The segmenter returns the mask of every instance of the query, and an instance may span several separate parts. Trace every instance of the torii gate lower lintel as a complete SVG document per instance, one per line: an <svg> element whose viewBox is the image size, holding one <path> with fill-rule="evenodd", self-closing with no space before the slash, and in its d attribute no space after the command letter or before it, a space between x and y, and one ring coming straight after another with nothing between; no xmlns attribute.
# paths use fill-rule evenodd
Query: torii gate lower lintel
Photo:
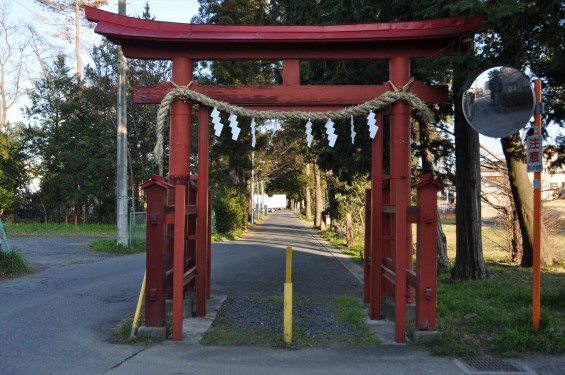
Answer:
<svg viewBox="0 0 565 375"><path fill-rule="evenodd" d="M479 30L483 24L480 18L452 18L409 22L324 26L240 26L183 24L136 19L86 7L86 18L97 23L95 31L121 46L125 57L172 60L172 81L179 86L188 85L192 80L194 60L275 60L283 62L283 84L278 86L251 86L225 87L192 85L191 89L221 101L260 110L273 109L319 111L339 109L364 102L391 90L390 84L358 86L300 86L300 60L364 60L389 59L389 80L395 87L403 87L410 79L410 62L412 58L434 56L456 53L467 48L462 38ZM434 239L436 230L435 205L410 207L411 176L410 167L410 106L405 103L396 103L389 108L391 153L390 176L382 176L382 131L372 143L372 186L368 210L371 214L366 235L367 250L365 284L365 300L370 303L370 316L374 319L381 316L381 296L393 294L395 303L395 341L405 342L406 302L411 300L408 284L416 286L417 328L435 330L435 255L433 259L433 276L429 271L422 276L412 271L412 246L411 223L418 222L418 244L426 242L422 237L427 233ZM198 176L190 176L189 167L191 108L190 103L175 101L170 110L169 184L155 180L152 184L163 189L176 185L188 185L190 179L196 179L197 191L195 199L189 195L185 212L190 210L190 199L195 203L196 223L195 236L188 235L188 240L196 238L196 251L188 249L196 259L195 285L197 315L205 315L210 288L208 167L208 125L208 107L200 106L199 117ZM427 103L448 102L447 88L414 82L408 90ZM138 87L135 91L135 103L159 103L173 86L170 82L154 87ZM418 186L418 195L427 194L427 201L435 201L435 186L432 180L424 180ZM176 239L167 246L180 254L187 241ZM163 274L156 276L156 285L162 288ZM182 339L182 333L176 335L173 314L173 339ZM426 264L426 260L417 255L417 265ZM151 291L151 282L148 275L147 290ZM419 309L419 301L429 301ZM169 196L168 206L176 202ZM148 211L148 228L152 219ZM176 220L169 217L168 221L171 225ZM388 186L382 184L385 179L389 181Z"/></svg>

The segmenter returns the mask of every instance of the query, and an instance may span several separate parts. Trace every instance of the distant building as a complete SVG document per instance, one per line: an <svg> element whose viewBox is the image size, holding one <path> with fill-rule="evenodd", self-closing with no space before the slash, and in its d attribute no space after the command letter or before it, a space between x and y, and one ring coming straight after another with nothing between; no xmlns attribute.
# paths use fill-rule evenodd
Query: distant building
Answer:
<svg viewBox="0 0 565 375"><path fill-rule="evenodd" d="M497 211L494 207L505 207L509 206L510 202L505 190L505 186L507 182L507 176L499 171L507 169L505 163L497 161L493 163L493 168L481 168L481 177L483 200L481 209L483 218L492 218L498 216ZM554 148L549 146L544 148L544 169L542 173L542 201L546 202L558 199L565 199L565 168L561 167L550 171L548 167L558 156L557 152ZM533 173L528 173L531 182L533 179Z"/></svg>

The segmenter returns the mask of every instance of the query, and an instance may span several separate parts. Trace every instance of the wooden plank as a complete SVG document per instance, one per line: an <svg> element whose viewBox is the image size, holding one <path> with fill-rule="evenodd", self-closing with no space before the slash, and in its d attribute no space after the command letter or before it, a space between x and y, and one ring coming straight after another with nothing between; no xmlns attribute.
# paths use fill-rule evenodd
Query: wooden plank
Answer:
<svg viewBox="0 0 565 375"><path fill-rule="evenodd" d="M300 85L300 60L283 60L283 85L288 86L296 86Z"/></svg>
<svg viewBox="0 0 565 375"><path fill-rule="evenodd" d="M195 266L194 266L193 267L186 271L183 276L183 286L185 286L196 277L196 271L197 267Z"/></svg>
<svg viewBox="0 0 565 375"><path fill-rule="evenodd" d="M345 107L360 104L378 97L391 89L390 84L376 85L334 85L266 86L204 86L192 84L189 89L214 99L240 106L252 106L259 109L263 107L273 108L278 106L291 107L314 107L318 106L335 107ZM138 104L159 104L168 92L175 87L169 82L154 86L137 86L134 90L134 102ZM448 101L448 87L444 85L432 86L416 81L411 86L410 92L417 96L426 103L444 103Z"/></svg>
<svg viewBox="0 0 565 375"><path fill-rule="evenodd" d="M394 271L383 265L381 265L382 275L385 278L394 284L396 284L396 276Z"/></svg>
<svg viewBox="0 0 565 375"><path fill-rule="evenodd" d="M208 237L211 235L208 232L208 187L209 165L209 109L201 105L198 115L198 165L197 194L197 217L196 262L197 266L196 281L196 316L206 316L207 308L207 284L208 280L207 253Z"/></svg>
<svg viewBox="0 0 565 375"><path fill-rule="evenodd" d="M174 341L182 341L183 300L184 298L183 292L184 288L183 282L184 276L184 266L185 222L186 216L184 212L186 193L186 186L182 185L175 185L175 201L177 209L175 211L174 236L173 290L173 312L172 337Z"/></svg>
<svg viewBox="0 0 565 375"><path fill-rule="evenodd" d="M406 270L406 278L407 284L411 286L416 287L418 286L418 281L416 273L412 270ZM421 301L417 301L418 305Z"/></svg>
<svg viewBox="0 0 565 375"><path fill-rule="evenodd" d="M416 206L408 206L407 209L407 216L408 222L413 224L418 222L418 207Z"/></svg>
<svg viewBox="0 0 565 375"><path fill-rule="evenodd" d="M461 37L450 37L425 40L389 40L371 44L367 43L277 43L250 43L244 48L240 45L221 43L207 44L186 42L181 46L174 42L158 42L143 40L125 40L119 37L107 36L110 41L117 44L121 44L124 55L128 58L167 60L185 56L195 60L250 60L279 61L287 59L312 60L384 60L396 57L416 58L433 56L438 57L466 51L471 43L463 42Z"/></svg>

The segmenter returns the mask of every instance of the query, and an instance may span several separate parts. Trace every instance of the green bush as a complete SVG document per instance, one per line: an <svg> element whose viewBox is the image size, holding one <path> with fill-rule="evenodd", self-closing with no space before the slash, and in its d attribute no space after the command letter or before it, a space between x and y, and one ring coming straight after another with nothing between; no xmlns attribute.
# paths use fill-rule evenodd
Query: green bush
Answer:
<svg viewBox="0 0 565 375"><path fill-rule="evenodd" d="M22 257L18 252L14 251L6 252L0 251L0 277L8 277L29 272L29 268Z"/></svg>
<svg viewBox="0 0 565 375"><path fill-rule="evenodd" d="M245 229L247 220L246 213L247 201L245 195L238 191L238 189L234 187L226 187L215 191L213 205L214 210L216 214L217 226L217 232L222 233L227 233L238 232Z"/></svg>

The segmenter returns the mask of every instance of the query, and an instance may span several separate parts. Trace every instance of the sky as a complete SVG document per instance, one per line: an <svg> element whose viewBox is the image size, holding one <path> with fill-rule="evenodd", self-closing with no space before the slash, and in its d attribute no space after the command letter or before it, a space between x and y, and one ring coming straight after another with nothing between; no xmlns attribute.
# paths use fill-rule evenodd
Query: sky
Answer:
<svg viewBox="0 0 565 375"><path fill-rule="evenodd" d="M185 23L189 23L192 17L198 13L198 0L126 0L126 12L128 16L141 16L147 2L149 5L151 14L159 21L164 21ZM3 0L8 4L9 20L15 23L31 22L35 27L39 31L47 35L50 31L46 18L50 17L50 13L45 10L33 0ZM83 65L84 66L90 62L88 51L90 51L92 45L100 43L101 37L94 33L93 29L81 28L81 42ZM12 107L8 113L8 120L12 122L22 121L21 109L27 102L25 97L20 100L19 107ZM59 40L56 44L65 50L68 56L68 65L73 68L76 64L74 58L74 47L73 42L66 44ZM118 0L109 0L109 4L100 8L109 12L118 13Z"/></svg>
<svg viewBox="0 0 565 375"><path fill-rule="evenodd" d="M126 12L128 16L141 16L146 3L148 3L152 14L156 20L174 22L189 23L191 18L198 13L198 0L126 0ZM10 10L10 19L22 21L27 21L32 20L38 29L47 28L46 23L42 22L40 16L49 17L48 13L36 4L34 0L9 0ZM100 42L101 38L94 33L92 29L83 28L81 35L84 64L89 63L87 55L91 45ZM485 143L497 153L500 152L499 140L491 139L481 136L481 143ZM101 9L114 13L118 13L118 0L110 0L108 5L102 7ZM19 108L14 108L8 113L9 121L17 121L21 120L21 116ZM73 66L72 60L74 57L74 47L71 42L67 47L69 58L69 65ZM26 102L22 100L22 105Z"/></svg>
<svg viewBox="0 0 565 375"><path fill-rule="evenodd" d="M163 21L180 22L187 23L198 10L198 0L126 0L126 11L128 16L140 16L146 3L149 4L151 12L156 18L156 20ZM40 14L45 14L41 7L37 6L34 0L10 0L11 8L11 12L22 16L22 19L31 19L34 12ZM110 0L108 5L102 7L101 9L115 13L118 13L118 0Z"/></svg>
<svg viewBox="0 0 565 375"><path fill-rule="evenodd" d="M197 14L198 8L198 0L126 0L126 11L128 16L141 16L146 3L148 3L152 14L158 21L165 21L185 23L189 23L192 16ZM110 0L108 5L101 8L101 9L112 12L117 13L118 9L117 0Z"/></svg>

